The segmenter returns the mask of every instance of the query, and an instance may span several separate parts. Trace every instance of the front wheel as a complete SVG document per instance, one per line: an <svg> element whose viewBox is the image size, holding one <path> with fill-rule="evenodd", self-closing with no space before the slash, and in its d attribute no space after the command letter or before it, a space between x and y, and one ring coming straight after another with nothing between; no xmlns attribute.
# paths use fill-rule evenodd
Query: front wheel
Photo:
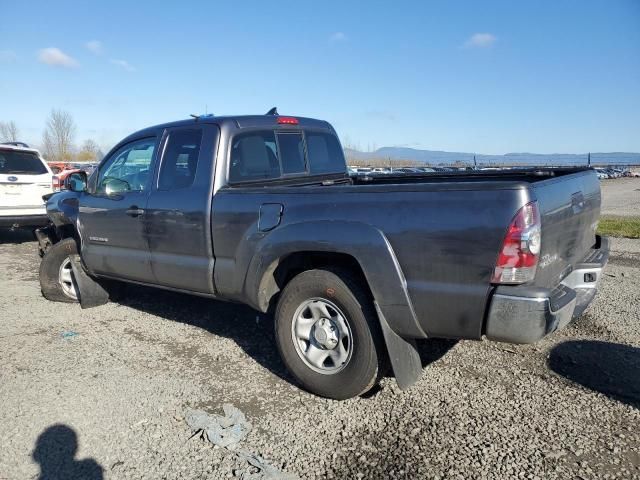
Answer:
<svg viewBox="0 0 640 480"><path fill-rule="evenodd" d="M347 272L333 272L325 270L311 270L299 274L288 283L280 296L275 315L276 339L282 359L291 373L306 389L321 396L341 400L363 394L376 384L381 366L382 344L377 316L371 300L358 281Z"/></svg>
<svg viewBox="0 0 640 480"><path fill-rule="evenodd" d="M50 247L46 252L41 261L39 272L39 279L43 296L49 300L53 301L71 303L78 302L76 287L73 277L70 255L77 254L77 246L74 238L66 238Z"/></svg>

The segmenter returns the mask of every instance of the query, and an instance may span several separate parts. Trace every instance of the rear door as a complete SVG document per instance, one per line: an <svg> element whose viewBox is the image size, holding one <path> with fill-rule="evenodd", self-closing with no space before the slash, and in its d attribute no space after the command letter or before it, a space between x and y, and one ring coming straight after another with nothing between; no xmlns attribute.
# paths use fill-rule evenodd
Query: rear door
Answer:
<svg viewBox="0 0 640 480"><path fill-rule="evenodd" d="M81 238L82 257L85 263L93 273L148 283L155 283L151 268L146 229L147 214L146 210L157 147L157 137L147 137L134 140L120 147L102 163L87 193L80 196L79 203L79 231Z"/></svg>
<svg viewBox="0 0 640 480"><path fill-rule="evenodd" d="M170 129L165 133L162 149L162 157L159 163L158 173L147 204L148 234L152 270L158 285L205 293L214 293L213 282L214 259L210 225L215 156L219 135L217 126L212 124L198 124L187 127Z"/></svg>
<svg viewBox="0 0 640 480"><path fill-rule="evenodd" d="M25 215L40 215L44 213L44 203L42 196L52 191L52 174L36 152L23 151L12 149L4 149L0 147L0 215L20 216Z"/></svg>

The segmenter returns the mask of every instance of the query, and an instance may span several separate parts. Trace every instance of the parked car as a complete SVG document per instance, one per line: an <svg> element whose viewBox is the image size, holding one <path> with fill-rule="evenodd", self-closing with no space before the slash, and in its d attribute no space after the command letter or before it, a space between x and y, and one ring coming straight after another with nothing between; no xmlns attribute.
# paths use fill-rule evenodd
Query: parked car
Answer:
<svg viewBox="0 0 640 480"><path fill-rule="evenodd" d="M594 169L597 175L597 177L601 180L610 178L609 174L603 169L597 168Z"/></svg>
<svg viewBox="0 0 640 480"><path fill-rule="evenodd" d="M384 175L389 174L392 172L391 168L387 167L376 167L371 170L371 173L376 174L380 174Z"/></svg>
<svg viewBox="0 0 640 480"><path fill-rule="evenodd" d="M591 303L608 257L608 240L595 234L600 208L600 186L595 172L585 167L503 171L480 171L424 175L348 177L341 144L327 121L274 115L200 118L154 126L132 134L117 145L88 179L84 173L72 173L66 181L69 190L51 195L46 206L53 225L37 232L45 253L39 272L42 292L47 299L65 302L79 301L85 307L106 302L113 280L128 282L241 303L274 315L276 344L286 367L303 387L322 396L343 399L362 394L374 386L389 359L398 383L404 389L417 380L422 370L414 339L437 337L531 343L567 325Z"/></svg>
<svg viewBox="0 0 640 480"><path fill-rule="evenodd" d="M395 166L392 170L392 174L393 173L411 174L424 173L423 171L416 167L401 167L395 168Z"/></svg>
<svg viewBox="0 0 640 480"><path fill-rule="evenodd" d="M64 164L64 167L56 173L53 177L52 183L54 191L59 191L65 188L64 185L65 180L70 174L80 172L85 172L89 176L95 169L95 165L78 163L76 164Z"/></svg>
<svg viewBox="0 0 640 480"><path fill-rule="evenodd" d="M0 144L0 228L34 228L46 225L49 221L46 214L45 203L42 196L52 192L52 172L37 150L30 148L19 142L8 144Z"/></svg>
<svg viewBox="0 0 640 480"><path fill-rule="evenodd" d="M55 175L61 172L67 168L67 164L64 162L47 162L48 165L52 173Z"/></svg>
<svg viewBox="0 0 640 480"><path fill-rule="evenodd" d="M609 178L618 178L620 177L620 173L614 169L612 168L609 168L605 169L605 171L609 176Z"/></svg>

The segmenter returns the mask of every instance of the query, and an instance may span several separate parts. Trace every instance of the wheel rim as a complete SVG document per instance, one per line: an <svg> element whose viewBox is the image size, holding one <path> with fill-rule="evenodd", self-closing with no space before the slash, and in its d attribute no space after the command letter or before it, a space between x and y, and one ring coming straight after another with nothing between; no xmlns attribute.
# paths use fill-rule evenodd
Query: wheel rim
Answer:
<svg viewBox="0 0 640 480"><path fill-rule="evenodd" d="M346 316L342 312L333 302L320 298L313 298L302 303L295 312L292 324L292 338L296 351L305 364L315 372L327 375L338 373L346 367L352 355L353 349L353 338L351 328Z"/></svg>
<svg viewBox="0 0 640 480"><path fill-rule="evenodd" d="M66 257L62 263L59 270L59 276L58 280L64 294L71 299L77 300L77 294L75 286L73 281L72 272L71 261L69 257Z"/></svg>

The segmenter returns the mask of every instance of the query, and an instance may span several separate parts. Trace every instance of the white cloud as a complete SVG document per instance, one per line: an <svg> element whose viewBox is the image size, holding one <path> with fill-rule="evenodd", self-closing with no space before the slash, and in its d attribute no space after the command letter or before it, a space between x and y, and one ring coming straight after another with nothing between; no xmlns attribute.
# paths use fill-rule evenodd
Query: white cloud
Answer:
<svg viewBox="0 0 640 480"><path fill-rule="evenodd" d="M11 63L17 60L17 56L14 51L8 50L0 50L0 62L7 63Z"/></svg>
<svg viewBox="0 0 640 480"><path fill-rule="evenodd" d="M136 71L136 68L127 62L127 61L119 59L111 59L110 62L114 65L118 66L123 69L130 72Z"/></svg>
<svg viewBox="0 0 640 480"><path fill-rule="evenodd" d="M90 52L96 55L101 55L103 51L103 46L101 42L97 40L93 40L86 43L85 46Z"/></svg>
<svg viewBox="0 0 640 480"><path fill-rule="evenodd" d="M330 35L329 40L329 41L333 43L346 41L348 38L346 34L342 32L335 32Z"/></svg>
<svg viewBox="0 0 640 480"><path fill-rule="evenodd" d="M474 33L464 44L464 48L486 48L490 47L497 41L497 37L490 33Z"/></svg>
<svg viewBox="0 0 640 480"><path fill-rule="evenodd" d="M50 48L40 49L38 56L38 60L42 63L52 66L57 66L67 68L74 68L79 66L78 62L74 59L57 48L53 47L48 47Z"/></svg>

